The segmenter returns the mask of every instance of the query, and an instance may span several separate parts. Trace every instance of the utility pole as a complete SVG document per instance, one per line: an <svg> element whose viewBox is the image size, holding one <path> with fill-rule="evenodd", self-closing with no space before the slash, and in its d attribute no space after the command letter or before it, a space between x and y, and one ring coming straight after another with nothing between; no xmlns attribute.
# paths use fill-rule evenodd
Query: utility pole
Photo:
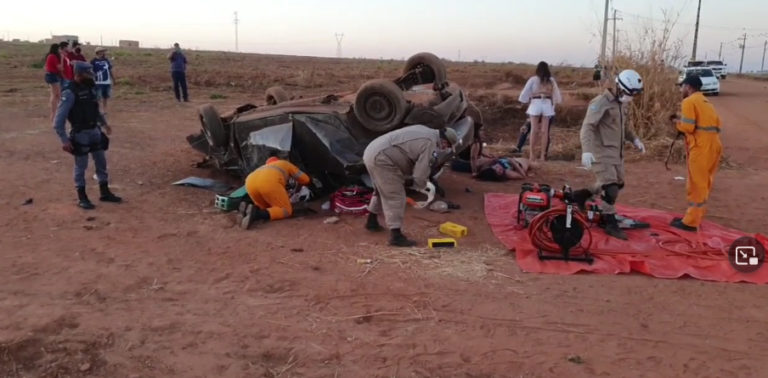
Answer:
<svg viewBox="0 0 768 378"><path fill-rule="evenodd" d="M701 4L701 0L698 1L697 15L695 27L695 31L694 38L692 55L691 60L696 60L697 45L699 26L700 12Z"/></svg>
<svg viewBox="0 0 768 378"><path fill-rule="evenodd" d="M612 58L612 66L615 66L615 59L617 47L616 21L619 20L624 20L620 18L617 18L617 11L618 10L614 9L613 14L613 18L611 19L613 22L613 37Z"/></svg>
<svg viewBox="0 0 768 378"><path fill-rule="evenodd" d="M718 60L722 60L722 52L723 42L721 42L718 56Z"/></svg>
<svg viewBox="0 0 768 378"><path fill-rule="evenodd" d="M337 53L336 51L337 58L341 58L342 56L342 42L344 35L343 33L336 33L335 36L337 43Z"/></svg>
<svg viewBox="0 0 768 378"><path fill-rule="evenodd" d="M239 25L238 13L236 10L234 13L235 38L235 51L238 52L239 50L238 31L238 23Z"/></svg>
<svg viewBox="0 0 768 378"><path fill-rule="evenodd" d="M604 21L602 34L601 51L600 59L599 64L604 67L605 64L606 43L607 35L608 17L609 5L609 0L605 0Z"/></svg>
<svg viewBox="0 0 768 378"><path fill-rule="evenodd" d="M746 43L746 39L747 35L748 34L744 33L742 42L741 46L742 50L740 65L739 72L740 75L742 72L743 64L744 54Z"/></svg>
<svg viewBox="0 0 768 378"><path fill-rule="evenodd" d="M766 48L768 48L768 41L767 39L764 43L764 48L762 61L761 68L761 73L764 72L765 57L766 53Z"/></svg>

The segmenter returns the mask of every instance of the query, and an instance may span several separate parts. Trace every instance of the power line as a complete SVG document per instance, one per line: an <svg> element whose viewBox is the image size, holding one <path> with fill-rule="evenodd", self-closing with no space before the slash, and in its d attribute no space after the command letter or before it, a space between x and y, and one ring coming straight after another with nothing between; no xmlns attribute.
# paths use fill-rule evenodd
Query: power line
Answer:
<svg viewBox="0 0 768 378"><path fill-rule="evenodd" d="M238 13L236 10L234 13L235 38L235 51L238 52L239 50L238 31L238 26L239 22Z"/></svg>
<svg viewBox="0 0 768 378"><path fill-rule="evenodd" d="M342 56L342 42L344 35L343 33L336 33L335 36L337 43L337 53L336 51L337 58L341 58Z"/></svg>
<svg viewBox="0 0 768 378"><path fill-rule="evenodd" d="M758 31L768 31L768 28L742 27L723 26L707 25L701 24L700 27L704 28L713 29L736 30L741 31L745 30ZM652 17L645 16L633 13L622 12L623 15L631 17L636 18L663 23L669 20L660 19ZM696 26L694 23L679 22L676 24L692 26Z"/></svg>

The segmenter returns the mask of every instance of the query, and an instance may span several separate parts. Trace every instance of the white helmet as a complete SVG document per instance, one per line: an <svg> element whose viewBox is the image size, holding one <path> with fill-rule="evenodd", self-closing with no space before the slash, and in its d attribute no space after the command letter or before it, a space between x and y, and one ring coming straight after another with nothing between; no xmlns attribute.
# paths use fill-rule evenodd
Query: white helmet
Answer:
<svg viewBox="0 0 768 378"><path fill-rule="evenodd" d="M643 91L643 84L641 76L635 71L630 69L622 71L616 78L616 83L618 88L622 90L631 96L635 96Z"/></svg>

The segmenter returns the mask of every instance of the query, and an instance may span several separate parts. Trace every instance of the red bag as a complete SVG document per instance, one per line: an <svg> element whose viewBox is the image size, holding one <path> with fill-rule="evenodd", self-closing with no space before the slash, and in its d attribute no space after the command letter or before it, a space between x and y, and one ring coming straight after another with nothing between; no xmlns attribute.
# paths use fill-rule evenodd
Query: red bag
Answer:
<svg viewBox="0 0 768 378"><path fill-rule="evenodd" d="M349 186L340 189L333 193L330 198L331 206L331 210L338 214L343 214L364 215L368 213L367 208L373 194L373 190L369 188L358 186Z"/></svg>

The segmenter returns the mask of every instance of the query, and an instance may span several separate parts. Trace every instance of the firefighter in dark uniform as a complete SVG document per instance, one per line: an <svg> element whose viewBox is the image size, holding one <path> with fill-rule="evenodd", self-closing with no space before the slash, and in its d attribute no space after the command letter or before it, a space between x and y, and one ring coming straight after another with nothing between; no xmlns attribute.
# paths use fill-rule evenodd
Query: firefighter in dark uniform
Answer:
<svg viewBox="0 0 768 378"><path fill-rule="evenodd" d="M93 157L100 189L100 201L118 203L123 200L111 192L108 186L107 164L105 155L109 142L107 135L111 134L111 128L100 111L96 95L94 91L95 85L91 64L77 61L74 65L74 80L62 91L61 100L58 106L53 127L61 142L63 150L74 155L75 160L74 179L79 201L79 207L90 210L96 208L86 195L86 185L85 174L88 164L88 154ZM72 128L67 136L65 126L67 120Z"/></svg>

